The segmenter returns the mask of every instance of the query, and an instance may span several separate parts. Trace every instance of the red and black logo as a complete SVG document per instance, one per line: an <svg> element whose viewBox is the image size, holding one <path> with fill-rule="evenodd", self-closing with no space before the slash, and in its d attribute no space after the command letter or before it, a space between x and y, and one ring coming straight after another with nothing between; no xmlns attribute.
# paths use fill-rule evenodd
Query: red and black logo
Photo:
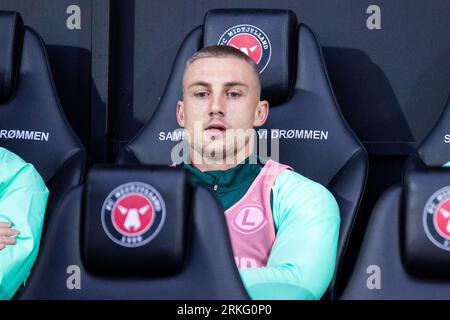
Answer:
<svg viewBox="0 0 450 320"><path fill-rule="evenodd" d="M259 72L262 73L269 63L271 56L271 46L270 41L266 34L260 29L254 26L246 24L242 24L230 28L220 37L218 44L221 45L227 45L232 46L240 50L252 58L259 67Z"/></svg>
<svg viewBox="0 0 450 320"><path fill-rule="evenodd" d="M146 244L156 237L164 224L165 216L165 205L163 199L156 189L147 184L139 182L131 182L119 186L112 191L105 200L102 209L102 224L105 232L111 240L120 245L127 247L138 247Z"/></svg>
<svg viewBox="0 0 450 320"><path fill-rule="evenodd" d="M439 190L430 197L425 206L423 216L423 223L425 232L432 243L438 247L445 250L450 251L450 185Z"/></svg>

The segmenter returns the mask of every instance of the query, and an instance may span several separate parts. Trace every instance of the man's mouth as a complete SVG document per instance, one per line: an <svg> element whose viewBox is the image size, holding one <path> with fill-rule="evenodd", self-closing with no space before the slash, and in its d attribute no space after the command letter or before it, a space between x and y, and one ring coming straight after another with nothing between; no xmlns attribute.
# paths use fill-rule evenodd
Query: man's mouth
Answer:
<svg viewBox="0 0 450 320"><path fill-rule="evenodd" d="M224 135L227 129L226 126L220 123L211 123L213 124L209 124L205 129L205 131L208 135L213 136Z"/></svg>

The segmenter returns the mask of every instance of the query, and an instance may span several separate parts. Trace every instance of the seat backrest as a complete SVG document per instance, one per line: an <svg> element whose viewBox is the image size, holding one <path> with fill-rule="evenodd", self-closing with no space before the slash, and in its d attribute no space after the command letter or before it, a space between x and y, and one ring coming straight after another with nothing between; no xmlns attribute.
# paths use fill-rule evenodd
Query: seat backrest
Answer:
<svg viewBox="0 0 450 320"><path fill-rule="evenodd" d="M262 98L268 100L271 107L267 123L258 130L259 146L268 146L272 154L263 154L290 166L299 173L328 187L339 203L341 214L341 228L338 252L338 270L340 265L340 259L344 253L365 183L367 171L367 155L362 145L344 120L336 101L328 77L318 40L312 31L304 24L297 25L296 15L288 10L271 10L238 9L234 10L212 10L207 13L203 25L196 28L186 37L179 50L164 93L157 108L149 121L118 155L117 163L167 164L171 163L171 153L174 146L180 142L181 134L173 131L178 128L175 111L177 100L182 99L182 78L185 62L202 47L215 44L233 45L248 53L251 48L256 48L254 55L250 54L258 63L261 76ZM271 145L273 141L279 141L279 157Z"/></svg>
<svg viewBox="0 0 450 320"><path fill-rule="evenodd" d="M450 295L450 170L443 168L412 170L406 178L403 186L395 186L390 189L382 196L373 210L355 267L340 299L448 299Z"/></svg>
<svg viewBox="0 0 450 320"><path fill-rule="evenodd" d="M420 144L416 151L411 153L405 164L404 175L406 175L409 171L421 168L430 167L441 167L445 165L450 165L450 95L445 107L437 123L426 137Z"/></svg>
<svg viewBox="0 0 450 320"><path fill-rule="evenodd" d="M63 113L52 78L44 44L39 36L30 27L24 27L20 15L15 12L0 11L0 40L2 44L0 51L0 146L12 151L28 162L32 163L44 179L50 191L47 214L51 212L56 203L67 190L80 183L83 174L85 163L85 152L80 142L72 130Z"/></svg>
<svg viewBox="0 0 450 320"><path fill-rule="evenodd" d="M211 193L203 188L190 186L187 172L178 168L139 166L141 167L97 166L89 172L85 185L77 187L68 193L59 204L50 223L38 259L19 299L249 299L235 266L226 224L220 205Z"/></svg>

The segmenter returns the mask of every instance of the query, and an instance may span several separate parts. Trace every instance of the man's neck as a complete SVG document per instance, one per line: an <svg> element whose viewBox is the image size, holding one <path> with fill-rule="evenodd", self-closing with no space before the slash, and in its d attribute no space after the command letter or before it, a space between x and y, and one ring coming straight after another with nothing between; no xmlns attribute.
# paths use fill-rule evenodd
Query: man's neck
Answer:
<svg viewBox="0 0 450 320"><path fill-rule="evenodd" d="M246 147L234 154L229 157L222 158L218 159L203 156L194 149L191 149L191 154L194 157L191 157L192 165L201 171L214 171L218 170L222 171L230 169L235 167L246 160L251 155L253 150L248 144Z"/></svg>

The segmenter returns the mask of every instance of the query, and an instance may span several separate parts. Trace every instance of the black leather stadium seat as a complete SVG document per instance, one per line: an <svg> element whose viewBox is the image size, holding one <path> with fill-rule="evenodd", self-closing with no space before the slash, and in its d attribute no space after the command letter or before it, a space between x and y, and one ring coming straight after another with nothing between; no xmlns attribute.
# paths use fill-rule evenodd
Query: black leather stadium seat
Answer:
<svg viewBox="0 0 450 320"><path fill-rule="evenodd" d="M102 166L91 169L85 184L70 191L57 206L50 224L37 261L20 299L237 299L249 299L235 265L222 209L214 196L203 187L191 187L186 171L179 168L141 166L137 167ZM78 275L78 280L70 279Z"/></svg>
<svg viewBox="0 0 450 320"><path fill-rule="evenodd" d="M395 186L389 189L379 200L372 213L356 264L348 283L340 299L450 299L450 170L442 168L431 168L412 171L407 175L403 186Z"/></svg>
<svg viewBox="0 0 450 320"><path fill-rule="evenodd" d="M260 59L259 65L262 84L262 98L268 100L271 106L270 114L266 125L259 130L260 138L260 145L265 143L264 135L271 137L280 136L279 161L291 166L298 172L327 186L337 199L341 212L341 229L338 253L338 267L347 247L348 238L353 224L365 183L368 164L365 150L343 118L333 93L328 77L318 40L312 31L304 24L297 25L297 20L293 12L286 10L212 10L206 14L204 25L197 27L185 39L178 52L167 86L158 106L152 117L139 133L118 155L117 162L166 165L171 163L171 150L179 141L170 134L178 127L175 113L177 100L182 97L182 76L184 65L188 58L205 45L225 44L236 34L248 33L259 39ZM241 50L250 50L251 43L248 48L241 47Z"/></svg>
<svg viewBox="0 0 450 320"><path fill-rule="evenodd" d="M0 87L0 146L12 151L28 162L32 163L42 176L50 191L45 222L48 222L49 215L63 194L71 188L79 184L82 177L85 165L85 152L80 142L71 129L62 111L53 82L44 45L40 37L30 27L24 27L20 15L14 12L0 11Z"/></svg>
<svg viewBox="0 0 450 320"><path fill-rule="evenodd" d="M444 110L437 123L427 136L421 143L415 152L411 153L405 164L405 168L404 171L405 175L410 171L416 169L430 167L441 167L450 162L450 95L444 109Z"/></svg>

